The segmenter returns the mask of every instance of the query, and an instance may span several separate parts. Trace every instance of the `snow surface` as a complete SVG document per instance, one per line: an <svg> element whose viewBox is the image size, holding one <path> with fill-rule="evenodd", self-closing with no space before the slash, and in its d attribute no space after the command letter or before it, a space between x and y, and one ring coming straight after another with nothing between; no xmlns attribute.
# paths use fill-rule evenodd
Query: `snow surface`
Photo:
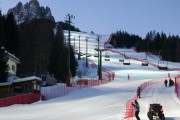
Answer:
<svg viewBox="0 0 180 120"><path fill-rule="evenodd" d="M108 51L110 52L103 52L102 63L103 67L112 71L115 72L115 80L109 83L103 85L90 87L76 90L72 92L65 96L45 101L41 101L28 105L14 105L0 108L0 120L120 120L124 117L125 107L126 102L130 99L135 96L137 87L143 83L152 79L163 78L168 78L168 73L172 76L180 75L180 71L165 71L159 70L155 67L150 65L148 66L141 66L141 61L130 60L131 65L124 66L122 62L119 62L119 60L123 56L118 54ZM174 87L165 88L162 83L154 85L144 90L141 94L142 98L138 100L140 107L140 115L141 120L148 120L147 115L148 107L150 103L159 103L163 105L166 120L180 120L180 99L176 97L174 91ZM86 43L85 39L88 38L88 52L95 54L94 50L97 46L97 35L84 33L78 33L72 32L72 38L76 36L75 40L76 46L74 47L78 48L78 36L81 35L81 51L85 52ZM140 59L144 59L146 54L142 53L137 53L132 50L126 49L120 49L117 51L130 51L125 55ZM152 63L157 64L159 57L151 55L146 58ZM176 68L180 68L180 63L175 63L169 62L168 67ZM108 36L102 36L100 40L100 44L103 45L105 41L110 37ZM97 64L97 58L92 56L88 58ZM110 57L110 61L104 61L105 54L108 54ZM92 73L90 77L97 77L96 71L92 69ZM130 80L128 80L128 75L130 76ZM73 38L71 43L73 46ZM66 31L64 35L67 35ZM88 78L88 75L84 76Z"/></svg>

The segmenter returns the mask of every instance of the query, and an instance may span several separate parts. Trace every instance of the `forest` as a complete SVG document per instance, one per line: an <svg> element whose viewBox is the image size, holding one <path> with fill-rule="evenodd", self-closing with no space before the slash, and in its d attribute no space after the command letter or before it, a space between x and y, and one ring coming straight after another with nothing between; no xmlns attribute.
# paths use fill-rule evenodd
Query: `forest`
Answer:
<svg viewBox="0 0 180 120"><path fill-rule="evenodd" d="M164 32L158 33L160 32L151 31L147 33L144 39L137 35L127 33L129 32L122 31L118 31L114 34L112 34L112 38L110 42L115 48L136 48L134 49L138 52L149 52L160 57L161 60L165 60L175 62L180 62L180 37L177 35L169 35L167 36Z"/></svg>
<svg viewBox="0 0 180 120"><path fill-rule="evenodd" d="M59 82L64 82L65 84L67 77L67 55L68 57L67 51L68 47L65 42L64 39L63 29L61 24L60 23L56 23L45 19L35 19L29 22L25 22L17 25L15 21L15 19L12 13L11 13L6 16L0 16L0 47L6 48L5 49L5 50L12 54L13 54L18 58L20 59L20 63L18 66L17 76L20 77L25 77L33 75L39 76L43 74L53 74L58 81ZM71 66L70 66L72 76L76 75L77 64L77 60L76 60L74 51L72 46L70 46L70 62ZM4 74L3 80L0 80L0 82L5 82L8 75L7 74L8 66L5 64L6 62L5 58L1 49L0 53L0 57L1 63L6 65L0 67L0 75ZM72 26L73 31L76 28ZM56 33L55 31L56 28Z"/></svg>
<svg viewBox="0 0 180 120"><path fill-rule="evenodd" d="M3 17L0 12L0 65L1 63L0 69L0 73L1 77L0 82L5 82L8 75L7 70L8 70L7 61L5 58L5 50L19 58L21 63L18 66L17 76L22 77L33 75L40 75L46 73L53 74L59 82L66 82L68 71L67 69L68 47L65 41L64 42L64 37L63 30L68 30L80 32L80 30L74 26L68 27L68 23L64 22L54 22L44 19L35 19L29 22L25 22L17 25L14 16L12 12L7 15ZM159 56L163 60L175 62L180 62L180 37L177 35L167 35L163 32L159 33L160 32L151 31L146 34L145 38L141 38L140 36L128 33L128 32L120 30L113 34L112 33L112 38L110 42L115 48L132 48L138 52L148 52ZM70 68L72 76L76 76L76 70L78 65L76 60L74 51L72 46L70 46L70 64L71 64Z"/></svg>

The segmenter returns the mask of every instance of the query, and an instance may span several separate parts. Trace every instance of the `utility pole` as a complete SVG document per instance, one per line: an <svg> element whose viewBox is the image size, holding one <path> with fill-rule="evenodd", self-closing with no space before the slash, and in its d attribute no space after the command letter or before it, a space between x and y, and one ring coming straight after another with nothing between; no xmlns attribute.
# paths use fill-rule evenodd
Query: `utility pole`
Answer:
<svg viewBox="0 0 180 120"><path fill-rule="evenodd" d="M87 57L88 53L88 38L84 39L86 40L86 69L88 66L88 61Z"/></svg>
<svg viewBox="0 0 180 120"><path fill-rule="evenodd" d="M80 34L79 37L79 49L78 60L82 59L80 57Z"/></svg>
<svg viewBox="0 0 180 120"><path fill-rule="evenodd" d="M99 47L94 50L98 51L98 76L99 78L97 79L102 80L102 51L105 51L105 49L103 48L100 49L99 44L99 36L97 36L98 46Z"/></svg>
<svg viewBox="0 0 180 120"><path fill-rule="evenodd" d="M67 83L66 81L67 86L71 87L72 86L71 81L71 75L70 62L70 29L71 19L74 19L75 17L75 16L68 14L67 16L68 18L68 22L67 20L68 24L68 56L67 54L68 58L67 69L68 67L67 71L68 70L67 76L68 74L67 79Z"/></svg>

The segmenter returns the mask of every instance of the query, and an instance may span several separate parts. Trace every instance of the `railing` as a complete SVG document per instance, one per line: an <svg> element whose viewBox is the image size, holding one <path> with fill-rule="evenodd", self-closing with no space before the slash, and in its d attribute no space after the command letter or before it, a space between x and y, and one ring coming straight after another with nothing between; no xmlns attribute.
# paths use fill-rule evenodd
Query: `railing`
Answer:
<svg viewBox="0 0 180 120"><path fill-rule="evenodd" d="M180 75L179 75L175 77L175 92L178 98L180 95Z"/></svg>
<svg viewBox="0 0 180 120"><path fill-rule="evenodd" d="M42 87L41 89L41 93L43 97L44 100L52 99L53 98L60 97L66 95L72 91L83 88L92 86L96 86L100 85L105 84L113 80L114 80L115 74L113 72L107 71L102 73L103 78L102 80L98 80L98 78L85 78L79 79L73 82L73 86L71 87L67 87L66 84L60 83L54 86L48 87Z"/></svg>
<svg viewBox="0 0 180 120"><path fill-rule="evenodd" d="M41 96L40 94L30 93L28 94L24 94L11 97L4 98L0 99L0 107L9 106L15 104L29 104L40 100Z"/></svg>
<svg viewBox="0 0 180 120"><path fill-rule="evenodd" d="M136 92L136 95L131 99L126 102L125 109L125 113L123 119L126 120L132 120L135 115L134 112L135 114L134 110L135 112L133 105L132 107L132 102L133 102L138 98L138 94ZM164 83L165 78L159 78L161 79L156 79L148 81L144 83L139 86L141 91L141 92L148 87L152 85L160 83Z"/></svg>

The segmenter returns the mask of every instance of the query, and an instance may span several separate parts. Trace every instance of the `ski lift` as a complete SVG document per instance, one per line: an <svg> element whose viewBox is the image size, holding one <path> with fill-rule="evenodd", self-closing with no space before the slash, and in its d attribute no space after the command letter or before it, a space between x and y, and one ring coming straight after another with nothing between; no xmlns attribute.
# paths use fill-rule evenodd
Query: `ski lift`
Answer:
<svg viewBox="0 0 180 120"><path fill-rule="evenodd" d="M168 68L168 62L163 60L159 60L158 63L158 69L161 70L167 70Z"/></svg>
<svg viewBox="0 0 180 120"><path fill-rule="evenodd" d="M143 60L142 61L142 66L148 66L149 63L147 59L147 54L145 53L146 54L146 58Z"/></svg>
<svg viewBox="0 0 180 120"><path fill-rule="evenodd" d="M124 51L124 56L123 65L130 65L130 60L128 56L127 58Z"/></svg>
<svg viewBox="0 0 180 120"><path fill-rule="evenodd" d="M104 60L106 61L110 61L110 56L107 54L109 53L108 50L105 54Z"/></svg>
<svg viewBox="0 0 180 120"><path fill-rule="evenodd" d="M160 60L158 62L158 69L161 70L167 70L168 68L168 62L163 60L162 59L161 54L160 56L161 51L160 49L159 54Z"/></svg>
<svg viewBox="0 0 180 120"><path fill-rule="evenodd" d="M95 52L94 57L98 57L98 53L95 49Z"/></svg>
<svg viewBox="0 0 180 120"><path fill-rule="evenodd" d="M124 62L124 55L121 55L120 59L119 57L119 62Z"/></svg>
<svg viewBox="0 0 180 120"><path fill-rule="evenodd" d="M147 60L143 60L142 62L142 66L148 66L149 62Z"/></svg>
<svg viewBox="0 0 180 120"><path fill-rule="evenodd" d="M130 65L130 59L129 58L125 58L123 62L124 65Z"/></svg>
<svg viewBox="0 0 180 120"><path fill-rule="evenodd" d="M92 55L93 54L89 53L88 52L87 57L91 57Z"/></svg>

